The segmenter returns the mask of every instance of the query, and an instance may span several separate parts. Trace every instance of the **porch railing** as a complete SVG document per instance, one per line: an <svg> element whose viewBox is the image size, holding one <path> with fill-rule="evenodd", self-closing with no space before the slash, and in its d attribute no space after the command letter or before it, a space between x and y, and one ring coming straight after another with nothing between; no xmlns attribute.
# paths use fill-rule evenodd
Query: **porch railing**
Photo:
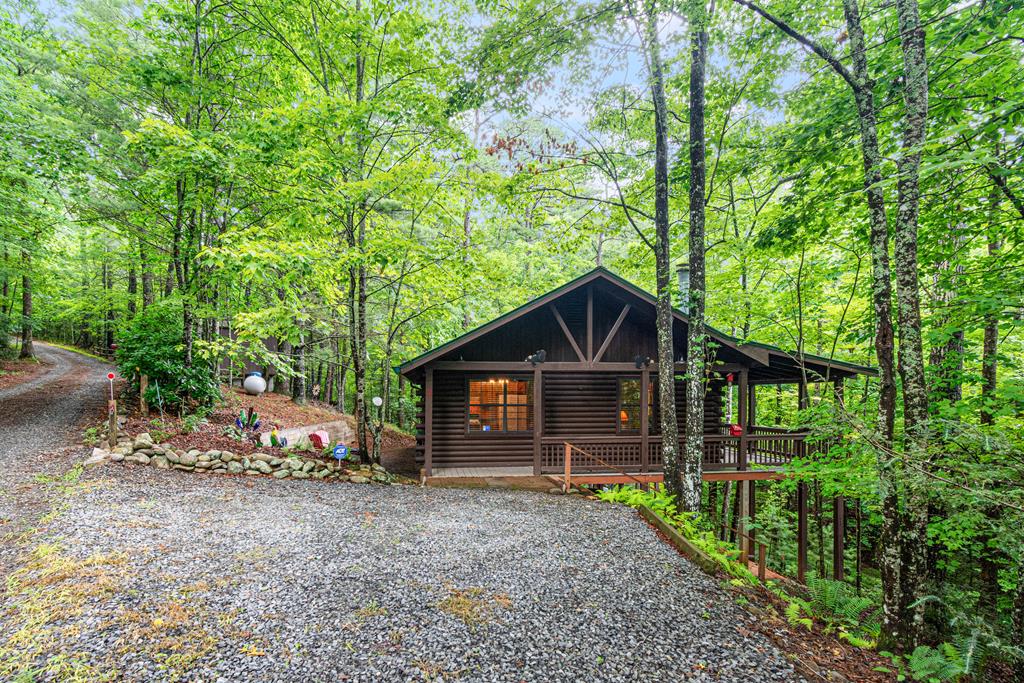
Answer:
<svg viewBox="0 0 1024 683"><path fill-rule="evenodd" d="M544 437L541 441L541 471L546 472L561 472L564 468L564 446L567 442L593 456L573 464L573 471L581 473L620 470L634 473L657 472L662 470L661 437L652 435L646 439L647 453L643 452L644 439L639 436L572 436ZM749 435L739 436L708 434L704 436L703 468L707 471L781 467L790 463L795 458L827 450L826 444L807 442L807 432L787 432L773 429L768 433L758 433L754 427ZM680 454L684 446L680 441Z"/></svg>

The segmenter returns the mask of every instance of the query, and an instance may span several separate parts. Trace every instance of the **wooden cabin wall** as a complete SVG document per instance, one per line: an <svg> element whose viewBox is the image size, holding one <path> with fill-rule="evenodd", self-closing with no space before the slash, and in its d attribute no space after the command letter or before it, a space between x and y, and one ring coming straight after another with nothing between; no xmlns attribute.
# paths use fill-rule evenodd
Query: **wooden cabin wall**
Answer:
<svg viewBox="0 0 1024 683"><path fill-rule="evenodd" d="M433 467L511 466L533 467L532 434L510 436L495 434L475 434L471 436L466 433L466 373L455 371L434 371L433 439ZM422 461L423 453L421 447L418 451L418 458ZM418 437L418 445L422 446L422 437Z"/></svg>
<svg viewBox="0 0 1024 683"><path fill-rule="evenodd" d="M533 466L532 435L466 434L466 379L469 374L457 371L434 371L433 445L433 463L435 467L508 466ZM544 373L544 436L572 437L579 436L616 435L617 399L617 379L629 375L591 372ZM720 433L724 420L724 388L720 382L710 386L705 402L705 432ZM676 394L680 435L685 429L685 385L681 380L676 382ZM651 433L659 433L657 405L651 415ZM422 423L418 440L418 460L423 460Z"/></svg>

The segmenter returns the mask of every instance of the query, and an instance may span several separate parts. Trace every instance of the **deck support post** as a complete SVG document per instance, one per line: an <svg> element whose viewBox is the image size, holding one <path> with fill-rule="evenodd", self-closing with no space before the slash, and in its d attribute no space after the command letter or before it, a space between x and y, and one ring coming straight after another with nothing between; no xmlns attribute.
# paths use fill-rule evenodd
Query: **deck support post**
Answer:
<svg viewBox="0 0 1024 683"><path fill-rule="evenodd" d="M838 581L844 580L845 571L844 560L845 518L845 500L843 496L835 496L833 503L833 578Z"/></svg>
<svg viewBox="0 0 1024 683"><path fill-rule="evenodd" d="M738 518L734 523L736 529L739 533L737 537L741 554L745 561L749 561L753 556L755 551L749 522L754 518L753 505L754 481L737 481L738 511Z"/></svg>
<svg viewBox="0 0 1024 683"><path fill-rule="evenodd" d="M751 523L756 519L756 480L750 480L746 482L748 489L748 518ZM746 531L748 538L748 542L747 555L754 560L756 549L756 531L748 523Z"/></svg>
<svg viewBox="0 0 1024 683"><path fill-rule="evenodd" d="M571 453L572 447L567 441L564 445L564 470L563 491L567 493L571 488Z"/></svg>
<svg viewBox="0 0 1024 683"><path fill-rule="evenodd" d="M424 473L426 477L432 476L432 442L433 420L433 369L428 367L425 371L424 396Z"/></svg>
<svg viewBox="0 0 1024 683"><path fill-rule="evenodd" d="M801 481L797 486L798 529L797 533L798 557L798 563L797 578L800 583L806 583L808 539L808 488L806 483Z"/></svg>
<svg viewBox="0 0 1024 683"><path fill-rule="evenodd" d="M533 379L533 471L534 476L541 476L541 452L544 422L543 400L542 375L541 368L539 365L534 368Z"/></svg>
<svg viewBox="0 0 1024 683"><path fill-rule="evenodd" d="M645 367L641 373L640 400L640 425L641 441L640 445L641 451L640 456L641 472L646 474L649 470L649 406L648 397L650 389L650 373Z"/></svg>

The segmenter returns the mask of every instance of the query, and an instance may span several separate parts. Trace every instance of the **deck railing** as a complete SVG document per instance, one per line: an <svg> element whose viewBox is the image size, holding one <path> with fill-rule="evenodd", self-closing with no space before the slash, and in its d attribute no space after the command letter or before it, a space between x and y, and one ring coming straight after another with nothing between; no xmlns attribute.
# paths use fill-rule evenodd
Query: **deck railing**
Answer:
<svg viewBox="0 0 1024 683"><path fill-rule="evenodd" d="M661 437L652 435L645 440L639 436L574 436L544 437L541 441L541 471L546 472L561 472L564 467L564 448L566 441L594 457L573 463L573 471L581 473L620 470L636 473L658 472L662 470ZM704 435L704 450L703 469L707 471L781 467L790 463L795 458L827 450L826 444L807 442L808 432L788 432L771 428L767 433L759 433L760 428L753 427L748 435L738 436L708 434ZM647 452L642 451L646 440ZM680 441L680 454L684 444Z"/></svg>

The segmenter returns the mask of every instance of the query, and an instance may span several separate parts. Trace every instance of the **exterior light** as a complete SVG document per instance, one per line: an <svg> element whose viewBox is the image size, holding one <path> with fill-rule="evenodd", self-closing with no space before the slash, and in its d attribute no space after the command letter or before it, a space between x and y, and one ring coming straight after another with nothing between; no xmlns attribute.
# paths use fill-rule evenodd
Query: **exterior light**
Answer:
<svg viewBox="0 0 1024 683"><path fill-rule="evenodd" d="M373 396L372 401L373 405L379 408L383 405L384 401L383 400L380 396Z"/></svg>

